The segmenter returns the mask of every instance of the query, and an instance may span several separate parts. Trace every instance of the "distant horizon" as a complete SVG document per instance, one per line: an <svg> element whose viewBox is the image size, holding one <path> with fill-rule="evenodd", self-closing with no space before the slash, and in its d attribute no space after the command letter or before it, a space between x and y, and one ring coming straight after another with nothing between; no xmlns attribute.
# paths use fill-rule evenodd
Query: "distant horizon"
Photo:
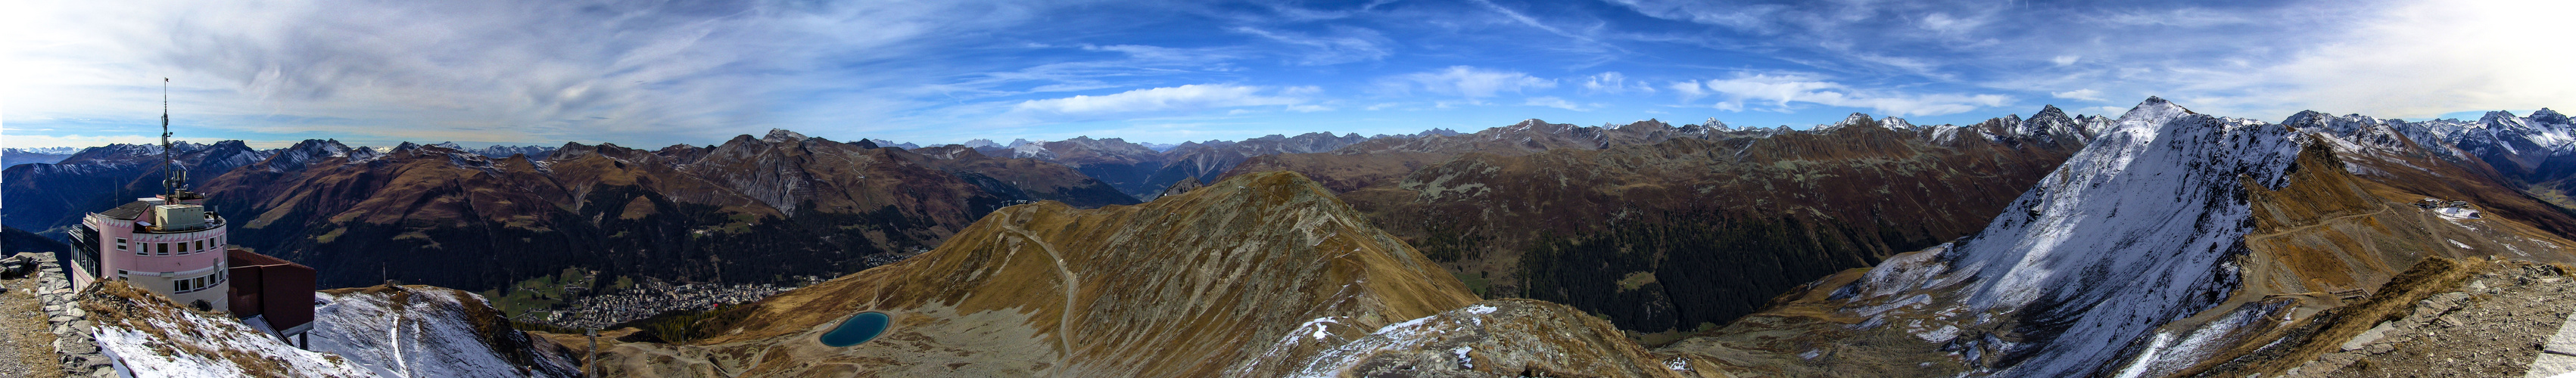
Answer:
<svg viewBox="0 0 2576 378"><path fill-rule="evenodd" d="M340 138L322 137L288 140L268 140L216 139L212 141L241 140L248 146L259 149L271 149L288 147L307 139L338 140L352 148L367 147L389 149L406 142L421 144L452 143L470 149L479 149L494 146L518 146L559 147L566 143L579 143L587 145L612 144L637 148L657 148L680 144L698 146L719 145L731 136L708 143L684 143L649 145L621 143L616 141L499 142L491 141L428 141L410 140L358 142ZM1007 145L1014 139L1023 139L1035 142L1053 142L1087 136L1096 139L1121 139L1131 143L1176 145L1190 142L1237 141L1274 135L1291 136L1320 132L1336 135L1357 134L1366 137L1415 134L1435 129L1449 129L1462 133L1471 133L1495 127L1511 126L1507 123L1472 129L1437 127L1399 133L1366 133L1317 130L1291 133L1276 133L1229 139L1187 140L1170 142L1138 140L1122 136L1086 134L1063 138L1043 139L1020 137L978 137L946 142L926 142L873 137L864 137L847 139L823 137L830 140L852 142L862 139L886 140L896 143L911 143L923 147L933 147L964 143L976 139L984 139ZM2382 119L2398 119L2414 122L2448 119L2473 122L2491 110L2474 110L2445 113L2436 118L2417 119L2360 114ZM1773 125L1759 126L1739 124L1720 119L1716 120L1737 128L1758 127L1787 127L1800 131L1841 121L1847 114L1834 116L1828 121L1804 125ZM21 146L0 141L0 148L20 149L69 147L82 149L117 144L113 143L88 145L44 146ZM1677 126L1705 123L1707 119L1690 121L1668 120L1650 117L1617 124L1626 124L1654 120ZM2117 118L2119 114L2083 113L2059 107L2071 116L2095 115ZM2543 107L2524 110L2503 110L2518 116L2527 116L2539 110L2555 108ZM1917 126L1927 126L1973 124L1975 122L1954 122L1930 123L1914 122ZM2211 114L2223 117L2245 118L2274 123L2281 120L2240 117L2224 114ZM188 141L192 143L213 143L201 142L181 135L173 137L173 141ZM157 144L157 138L146 138L142 143L120 142L127 144ZM780 128L814 137L820 137L806 131L792 128ZM1585 124L1549 121L1553 123L1586 126L1603 126L1598 124ZM2031 114L2013 112L2006 115L2026 117ZM737 134L758 137L764 132ZM1871 114L1874 119L1883 119L1891 116ZM1977 120L2001 118L2005 115L1995 115ZM174 135L183 130L174 125ZM2177 102L2189 109L2192 104ZM2326 112L2337 115L2359 114ZM1895 117L1913 122L1914 118ZM2030 109L2033 114L2040 109Z"/></svg>

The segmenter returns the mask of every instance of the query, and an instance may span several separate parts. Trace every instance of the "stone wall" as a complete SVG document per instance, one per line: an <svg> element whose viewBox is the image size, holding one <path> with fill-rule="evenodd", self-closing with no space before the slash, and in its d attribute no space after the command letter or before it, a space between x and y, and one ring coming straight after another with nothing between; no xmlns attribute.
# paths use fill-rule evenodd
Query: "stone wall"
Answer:
<svg viewBox="0 0 2576 378"><path fill-rule="evenodd" d="M77 293L72 289L69 273L53 254L39 253L22 253L16 256L37 261L39 266L35 273L40 285L36 296L41 300L46 317L56 338L53 346L58 355L61 368L68 377L117 377L109 358L102 354L92 335L96 328L86 320L87 315L76 303Z"/></svg>

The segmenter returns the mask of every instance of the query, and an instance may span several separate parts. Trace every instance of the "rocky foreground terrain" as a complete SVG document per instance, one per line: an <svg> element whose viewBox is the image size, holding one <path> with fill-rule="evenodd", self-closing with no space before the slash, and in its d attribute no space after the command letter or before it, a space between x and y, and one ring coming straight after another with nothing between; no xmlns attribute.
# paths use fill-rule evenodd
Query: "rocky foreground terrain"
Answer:
<svg viewBox="0 0 2576 378"><path fill-rule="evenodd" d="M2492 262L2473 260L2454 263L2451 274L2426 274L2413 291L2433 293L2395 307L2375 318L2353 318L2352 329L2368 324L2368 328L2346 340L2323 338L2313 342L2332 347L2280 375L2292 377L2341 377L2522 376L2551 377L2576 370L2576 330L2576 277L2570 277L2567 266L2514 261Z"/></svg>

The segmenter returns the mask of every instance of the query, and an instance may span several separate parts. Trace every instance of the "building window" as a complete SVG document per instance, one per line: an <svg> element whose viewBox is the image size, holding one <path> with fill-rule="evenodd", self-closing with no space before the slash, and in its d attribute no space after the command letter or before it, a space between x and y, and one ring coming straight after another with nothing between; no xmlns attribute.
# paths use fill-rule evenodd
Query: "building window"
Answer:
<svg viewBox="0 0 2576 378"><path fill-rule="evenodd" d="M206 249L206 240L199 240L194 242L196 251L202 251Z"/></svg>
<svg viewBox="0 0 2576 378"><path fill-rule="evenodd" d="M124 251L129 250L128 243L128 239L124 238L115 238L115 246L116 250L120 251Z"/></svg>
<svg viewBox="0 0 2576 378"><path fill-rule="evenodd" d="M158 251L157 250L156 255L161 256L169 256L171 253L171 247L169 243L156 243Z"/></svg>
<svg viewBox="0 0 2576 378"><path fill-rule="evenodd" d="M119 269L116 273L116 278L121 280L126 279L129 274L129 271L124 269Z"/></svg>

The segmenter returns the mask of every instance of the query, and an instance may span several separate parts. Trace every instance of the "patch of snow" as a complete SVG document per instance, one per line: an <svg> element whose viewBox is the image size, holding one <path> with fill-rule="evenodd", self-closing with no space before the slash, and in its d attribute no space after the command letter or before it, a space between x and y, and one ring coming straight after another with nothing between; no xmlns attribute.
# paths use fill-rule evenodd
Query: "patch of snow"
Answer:
<svg viewBox="0 0 2576 378"><path fill-rule="evenodd" d="M1480 304L1467 307L1462 311L1472 314L1490 314L1498 310L1498 308L1491 306Z"/></svg>
<svg viewBox="0 0 2576 378"><path fill-rule="evenodd" d="M1949 325L1943 325L1941 328L1927 332L1915 333L1915 336L1931 343L1945 343L1955 338L1961 330L1955 326Z"/></svg>
<svg viewBox="0 0 2576 378"><path fill-rule="evenodd" d="M135 377L227 378L249 376L282 375L318 377L373 377L378 375L333 354L302 350L231 319L217 318L171 309L171 317L141 316L135 317L144 323L139 329L113 324L101 324L92 334L103 353L112 360L120 376ZM249 371L235 362L243 357L274 364L285 371Z"/></svg>
<svg viewBox="0 0 2576 378"><path fill-rule="evenodd" d="M1473 350L1473 347L1463 345L1449 350L1461 366L1466 369L1474 369L1473 361L1470 354Z"/></svg>
<svg viewBox="0 0 2576 378"><path fill-rule="evenodd" d="M316 350L337 353L383 376L396 377L485 377L578 376L577 364L563 357L544 353L533 353L538 364L525 372L477 334L464 306L467 300L479 305L488 305L478 296L453 290L406 287L410 294L402 304L393 302L395 290L377 293L355 292L344 294L317 293L317 306L309 345Z"/></svg>

